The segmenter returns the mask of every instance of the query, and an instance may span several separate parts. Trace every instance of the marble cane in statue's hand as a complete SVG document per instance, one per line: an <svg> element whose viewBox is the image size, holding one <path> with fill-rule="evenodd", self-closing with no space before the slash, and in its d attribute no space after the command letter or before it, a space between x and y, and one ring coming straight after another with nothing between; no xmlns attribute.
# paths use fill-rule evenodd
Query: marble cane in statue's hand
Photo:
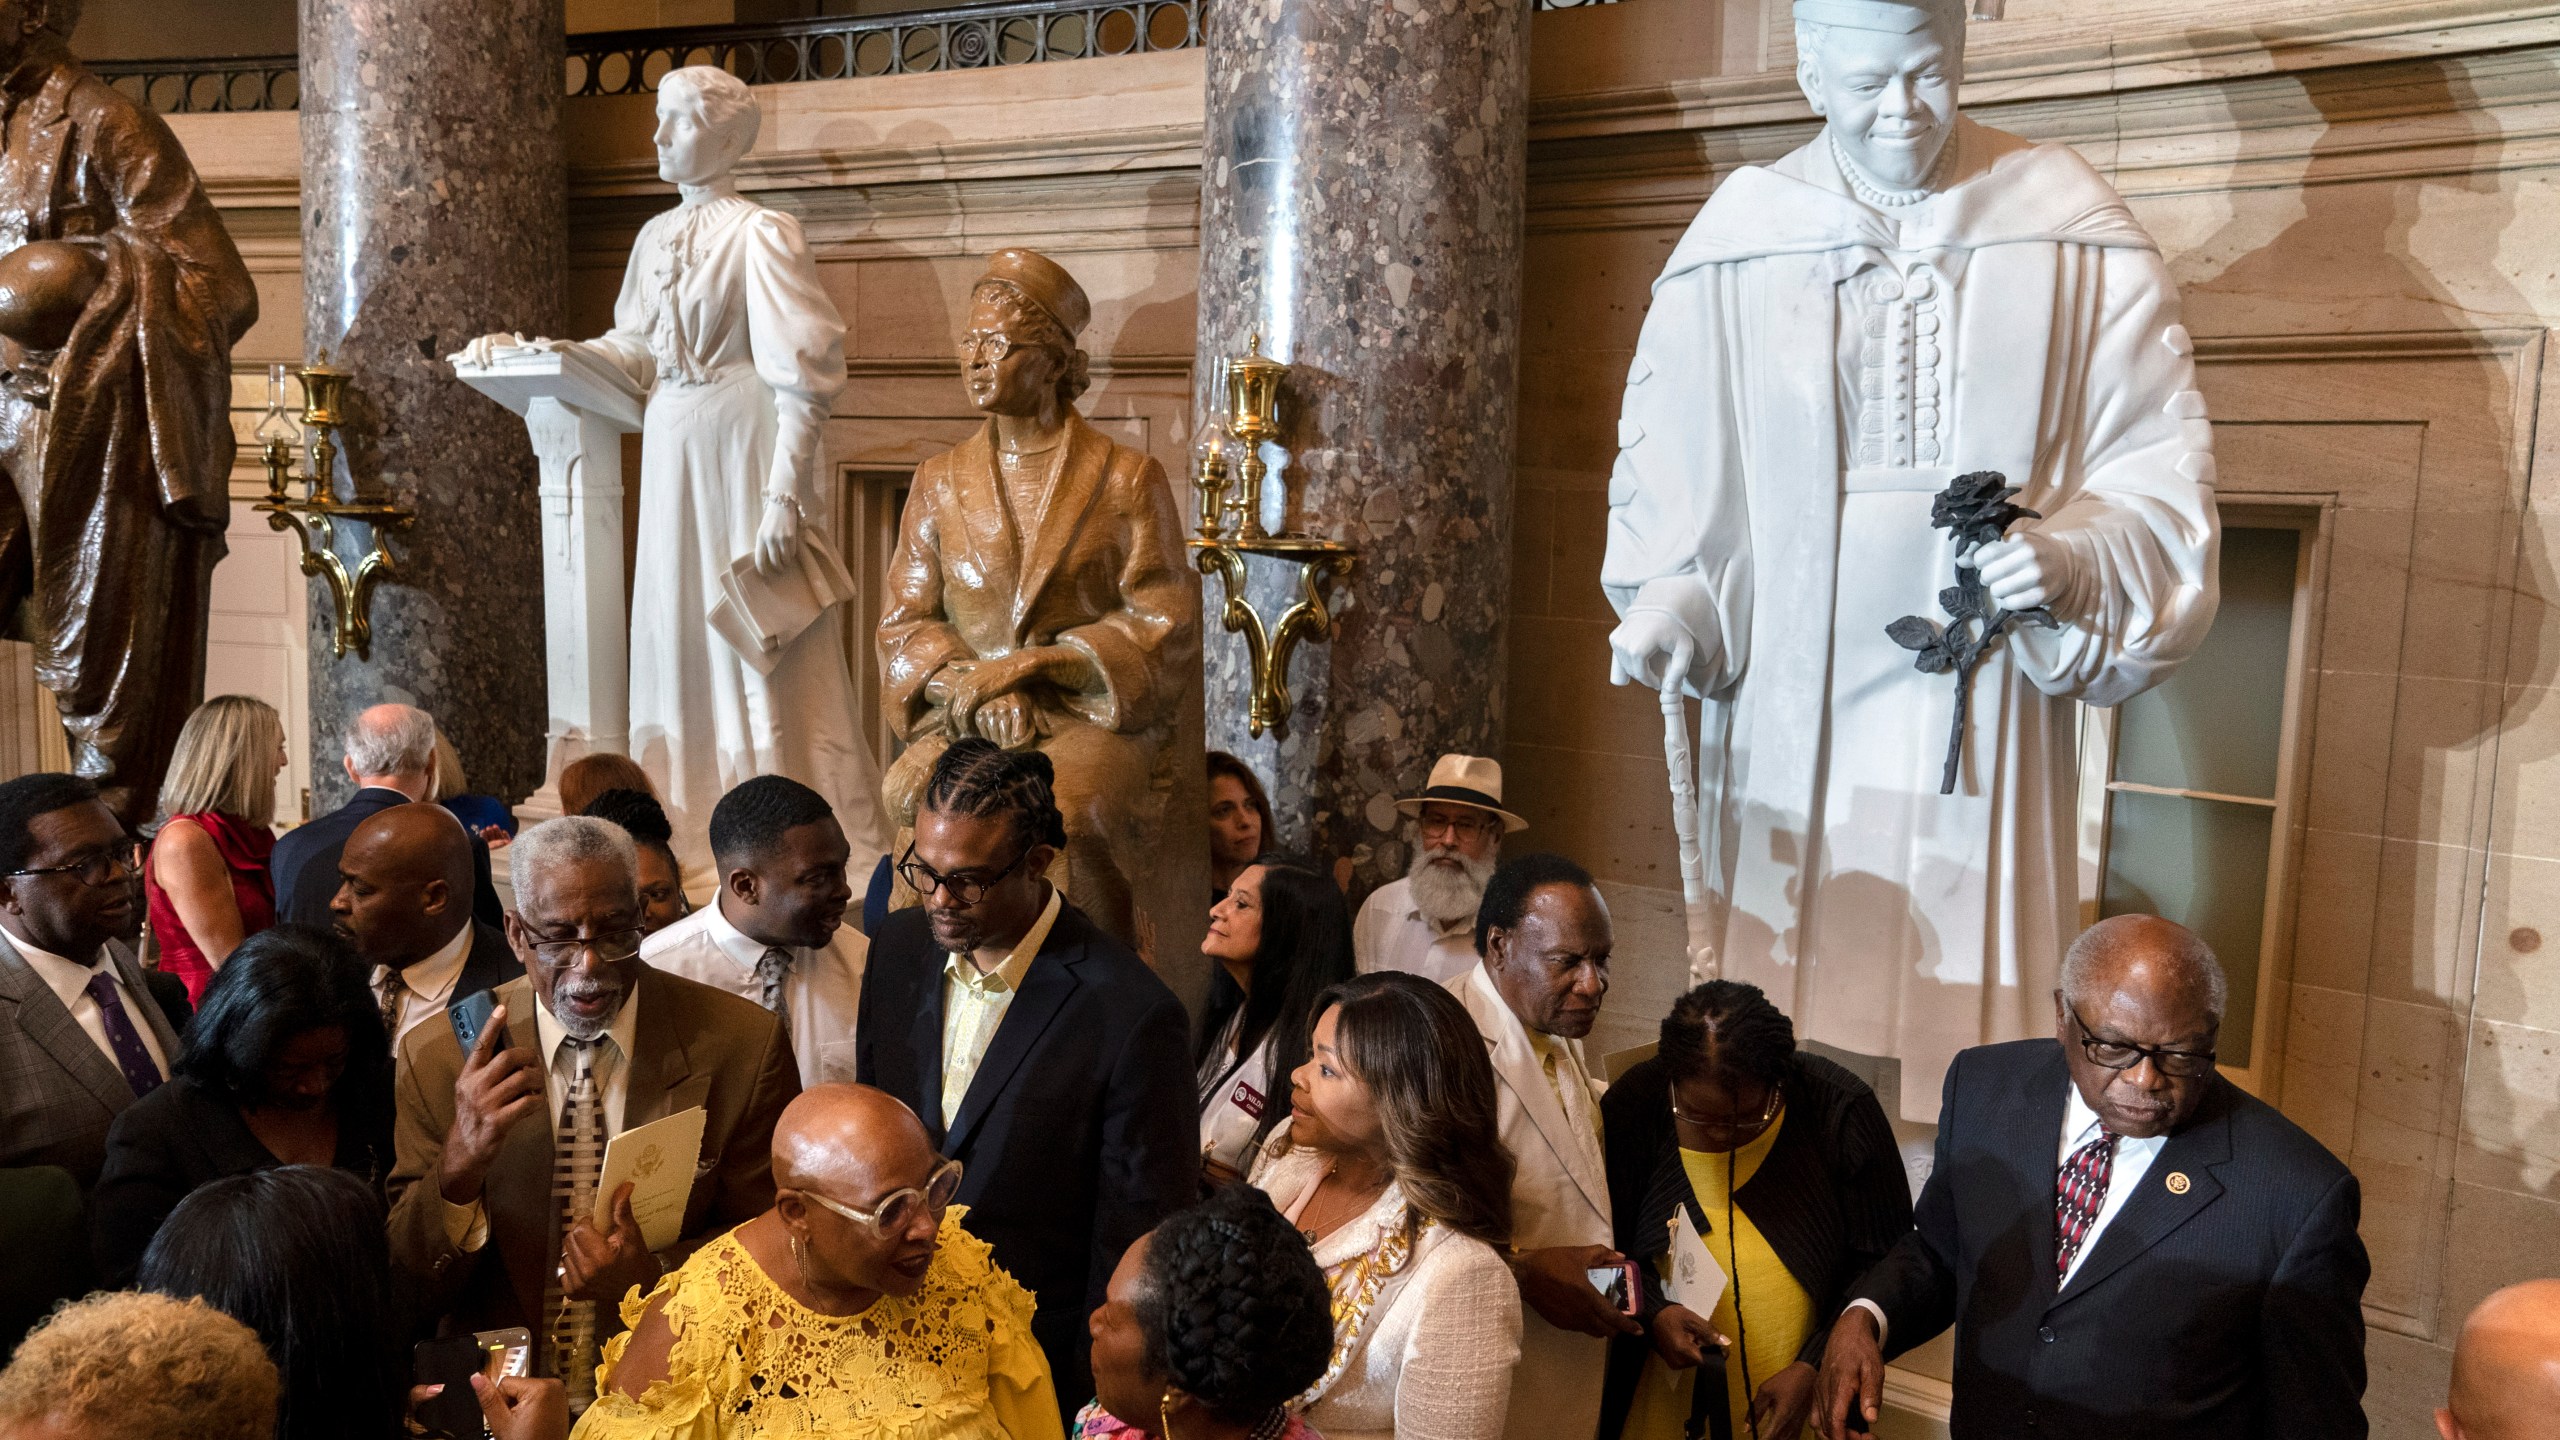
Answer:
<svg viewBox="0 0 2560 1440"><path fill-rule="evenodd" d="M1633 610L1610 635L1612 684L1639 684L1658 690L1680 683L1698 660L1698 644L1679 620L1668 613L1656 610Z"/></svg>

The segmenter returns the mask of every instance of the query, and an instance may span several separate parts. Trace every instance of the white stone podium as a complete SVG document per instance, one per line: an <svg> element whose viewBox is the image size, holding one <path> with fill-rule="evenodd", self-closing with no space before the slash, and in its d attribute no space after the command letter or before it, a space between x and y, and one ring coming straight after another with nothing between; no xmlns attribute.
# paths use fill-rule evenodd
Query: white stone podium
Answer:
<svg viewBox="0 0 2560 1440"><path fill-rule="evenodd" d="M564 766L593 752L627 753L629 730L628 628L624 583L624 496L620 436L641 429L645 396L621 371L583 348L501 351L485 368L454 358L460 380L524 417L540 467L549 721L545 785L515 808L520 819L532 824L561 814L557 782Z"/></svg>

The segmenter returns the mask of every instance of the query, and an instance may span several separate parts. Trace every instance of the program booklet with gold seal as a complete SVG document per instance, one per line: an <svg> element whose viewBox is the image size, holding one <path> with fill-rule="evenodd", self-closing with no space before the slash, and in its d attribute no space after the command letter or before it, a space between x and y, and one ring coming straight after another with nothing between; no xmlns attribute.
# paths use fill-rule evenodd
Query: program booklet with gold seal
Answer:
<svg viewBox="0 0 2560 1440"><path fill-rule="evenodd" d="M623 1183L632 1183L631 1207L650 1251L664 1251L680 1238L686 1203L697 1172L707 1116L703 1107L696 1106L615 1136L607 1145L597 1190L596 1225L609 1233L613 1226L612 1199Z"/></svg>

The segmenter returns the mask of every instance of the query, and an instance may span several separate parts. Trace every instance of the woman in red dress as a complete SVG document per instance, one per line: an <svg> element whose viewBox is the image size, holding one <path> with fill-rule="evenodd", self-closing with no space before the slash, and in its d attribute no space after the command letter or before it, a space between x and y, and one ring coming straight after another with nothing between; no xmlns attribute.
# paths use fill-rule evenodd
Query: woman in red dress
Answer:
<svg viewBox="0 0 2560 1440"><path fill-rule="evenodd" d="M275 923L275 897L267 859L276 839L272 828L275 777L286 764L284 736L278 712L261 700L234 695L210 698L190 716L180 734L159 802L162 817L143 869L150 921L159 949L159 968L185 982L191 1003L200 1003L213 976L243 939Z"/></svg>

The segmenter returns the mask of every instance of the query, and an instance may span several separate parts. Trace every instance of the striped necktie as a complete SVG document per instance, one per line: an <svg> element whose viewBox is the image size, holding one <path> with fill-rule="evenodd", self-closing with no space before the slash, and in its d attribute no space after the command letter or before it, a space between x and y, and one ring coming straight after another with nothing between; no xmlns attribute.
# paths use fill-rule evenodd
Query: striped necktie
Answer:
<svg viewBox="0 0 2560 1440"><path fill-rule="evenodd" d="M2102 1210L2111 1179L2112 1163L2119 1137L2101 1126L2098 1134L2073 1153L2058 1174L2055 1205L2057 1240L2057 1286L2067 1281L2073 1262Z"/></svg>
<svg viewBox="0 0 2560 1440"><path fill-rule="evenodd" d="M790 1026L786 984L794 959L791 951L782 947L769 947L760 958L755 973L759 986L759 1003L780 1018L786 1033Z"/></svg>
<svg viewBox="0 0 2560 1440"><path fill-rule="evenodd" d="M590 1040L568 1039L562 1044L573 1074L555 1132L553 1192L563 1238L580 1218L593 1215L605 1141L603 1107L594 1071L596 1050L605 1038ZM594 1397L594 1372L597 1361L597 1319L595 1302L567 1300L557 1267L545 1293L545 1333L551 1374L564 1381L572 1410L582 1413Z"/></svg>

